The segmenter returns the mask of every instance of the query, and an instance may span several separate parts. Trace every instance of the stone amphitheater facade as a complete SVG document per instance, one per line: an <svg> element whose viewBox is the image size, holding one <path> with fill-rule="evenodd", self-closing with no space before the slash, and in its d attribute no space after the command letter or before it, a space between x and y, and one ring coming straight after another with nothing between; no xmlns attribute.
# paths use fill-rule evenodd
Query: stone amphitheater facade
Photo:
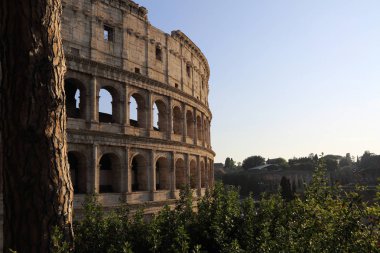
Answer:
<svg viewBox="0 0 380 253"><path fill-rule="evenodd" d="M159 202L172 200L178 198L180 188L184 185L189 184L197 197L203 195L206 188L213 184L213 163L214 153L211 148L210 135L210 124L212 116L208 103L210 69L207 60L199 48L182 31L174 31L170 34L165 33L150 24L147 17L147 10L132 1L124 0L63 0L62 35L68 70L65 79L65 84L68 126L69 160L75 192L76 203L80 202L86 193L94 192L100 194L100 199L105 206L117 205L121 200L127 203ZM100 112L104 97L107 93L112 100L112 112Z"/></svg>
<svg viewBox="0 0 380 253"><path fill-rule="evenodd" d="M89 193L98 193L100 202L106 207L112 207L122 202L132 204L148 203L148 212L154 212L165 203L171 203L179 197L179 189L187 184L193 188L195 197L202 196L207 188L214 184L213 160L215 153L211 150L210 127L212 116L208 103L210 69L207 60L199 48L182 31L174 31L170 34L165 33L150 24L147 17L147 10L132 1L126 0L62 0L63 9L62 22L62 33L67 69L65 80L66 104L67 108L68 156L75 193L74 208L80 209L84 196ZM99 112L104 94L108 94L112 101L112 113ZM2 195L0 194L0 216L2 216ZM0 250L2 245L2 233L0 233Z"/></svg>

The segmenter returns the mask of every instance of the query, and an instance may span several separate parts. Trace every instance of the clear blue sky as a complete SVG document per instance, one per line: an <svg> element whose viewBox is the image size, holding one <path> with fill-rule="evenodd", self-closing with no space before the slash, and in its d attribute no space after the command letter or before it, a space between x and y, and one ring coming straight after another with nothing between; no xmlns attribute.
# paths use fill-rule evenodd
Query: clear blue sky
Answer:
<svg viewBox="0 0 380 253"><path fill-rule="evenodd" d="M179 29L189 36L205 54L211 67L210 92L210 105L213 113L212 130L212 146L217 154L215 162L223 162L228 155L239 162L251 155L261 155L267 158L281 157L306 156L310 153L324 153L361 155L365 150L380 154L380 0L318 0L313 1L295 0L242 0L238 1L196 0L135 0L141 5L145 6L149 11L149 20L155 26L166 32Z"/></svg>

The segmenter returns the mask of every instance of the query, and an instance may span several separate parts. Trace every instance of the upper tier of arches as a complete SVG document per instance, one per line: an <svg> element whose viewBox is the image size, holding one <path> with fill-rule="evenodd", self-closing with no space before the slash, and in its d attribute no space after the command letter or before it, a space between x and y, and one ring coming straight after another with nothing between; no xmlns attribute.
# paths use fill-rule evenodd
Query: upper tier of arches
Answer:
<svg viewBox="0 0 380 253"><path fill-rule="evenodd" d="M155 27L148 20L145 7L130 8L119 4L112 4L120 1L63 0L62 4L63 8L62 23L62 33L64 50L67 59L74 58L81 60L87 60L137 74L166 84L196 98L200 103L208 104L210 68L207 59L195 43L181 31L177 30L170 33L166 33ZM137 12L131 11L134 8Z"/></svg>
<svg viewBox="0 0 380 253"><path fill-rule="evenodd" d="M80 120L69 121L68 128L81 129L86 129L110 132L122 133L136 136L149 137L189 143L208 148L211 148L210 139L210 113L202 107L191 105L181 101L181 97L173 97L144 89L135 86L107 80L94 78L90 79L86 78L81 79L79 75L75 77L69 75L65 80L66 103L67 117Z"/></svg>

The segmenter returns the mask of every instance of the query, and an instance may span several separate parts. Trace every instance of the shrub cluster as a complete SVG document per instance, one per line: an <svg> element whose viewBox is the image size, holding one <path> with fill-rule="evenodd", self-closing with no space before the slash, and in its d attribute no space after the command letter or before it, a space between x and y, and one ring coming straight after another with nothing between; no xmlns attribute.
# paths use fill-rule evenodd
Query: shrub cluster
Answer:
<svg viewBox="0 0 380 253"><path fill-rule="evenodd" d="M131 215L128 209L123 206L110 213L103 212L95 197L88 197L85 206L85 217L75 225L75 252L81 253L112 252L174 252L224 252L228 253L257 252L380 252L379 238L380 232L379 220L380 214L379 202L370 205L362 201L359 194L355 192L346 193L339 189L328 186L323 166L319 166L303 197L296 196L292 199L282 198L280 193L269 196L264 196L260 202L255 202L252 195L242 200L236 188L217 183L214 188L203 197L194 209L191 190L187 189L181 192L181 197L172 209L167 206L149 220L144 219L143 209Z"/></svg>

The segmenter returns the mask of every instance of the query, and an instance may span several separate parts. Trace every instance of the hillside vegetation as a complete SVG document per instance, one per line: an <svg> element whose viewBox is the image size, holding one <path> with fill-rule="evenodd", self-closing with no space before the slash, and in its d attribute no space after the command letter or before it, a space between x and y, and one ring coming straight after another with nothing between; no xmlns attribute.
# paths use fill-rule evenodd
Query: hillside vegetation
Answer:
<svg viewBox="0 0 380 253"><path fill-rule="evenodd" d="M258 252L380 252L379 238L380 232L380 218L379 193L375 203L369 205L361 199L359 193L360 189L347 193L340 188L329 186L326 171L325 163L319 162L315 172L302 197L295 195L288 199L282 191L268 196L264 196L260 202L255 202L252 196L241 199L236 188L217 183L214 188L198 201L198 207L194 209L191 190L187 188L181 192L181 196L174 209L166 207L160 212L148 220L144 219L142 210L134 214L130 213L127 207L123 206L111 213L105 213L96 201L96 197L90 195L85 204L85 217L75 225L75 235L76 252L90 253L103 252L221 252L229 253ZM57 252L65 252L65 245L60 244L58 233L55 242Z"/></svg>

